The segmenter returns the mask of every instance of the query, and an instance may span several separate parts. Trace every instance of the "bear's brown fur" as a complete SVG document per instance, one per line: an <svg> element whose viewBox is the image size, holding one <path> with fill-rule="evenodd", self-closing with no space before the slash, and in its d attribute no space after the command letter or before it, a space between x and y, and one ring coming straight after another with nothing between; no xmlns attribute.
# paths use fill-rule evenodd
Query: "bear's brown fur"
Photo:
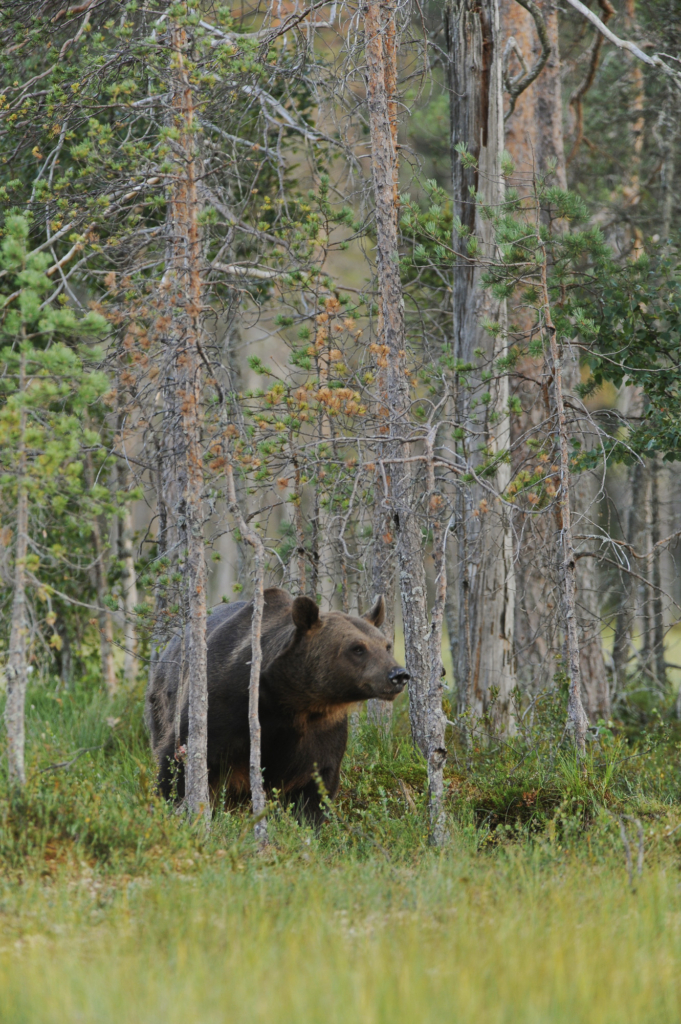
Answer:
<svg viewBox="0 0 681 1024"><path fill-rule="evenodd" d="M341 762L347 745L347 712L354 703L372 698L392 700L403 688L409 676L395 661L390 645L379 629L386 611L382 597L363 619L336 612L321 614L315 602L307 597L294 598L279 588L266 589L263 622L259 712L262 734L262 764L266 789L284 793L317 822L322 816L318 787L314 777L317 770L331 799L338 791ZM225 786L229 800L245 799L249 793L249 758L248 697L250 669L252 601L219 606L208 618L207 641L208 677L208 776L213 794ZM158 664L147 694L147 717L154 751L159 765L159 789L170 797L175 776L178 796L183 796L182 764L175 760L174 719L180 672L180 640L177 636L167 647ZM181 715L180 743L186 743L188 711L186 700Z"/></svg>

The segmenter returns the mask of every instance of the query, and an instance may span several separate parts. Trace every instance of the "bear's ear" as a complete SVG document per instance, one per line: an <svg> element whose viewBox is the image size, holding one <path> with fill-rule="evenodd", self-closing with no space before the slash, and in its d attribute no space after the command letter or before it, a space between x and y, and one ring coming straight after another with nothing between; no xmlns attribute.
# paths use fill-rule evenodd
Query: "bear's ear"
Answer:
<svg viewBox="0 0 681 1024"><path fill-rule="evenodd" d="M315 601L308 597L304 596L298 596L294 601L291 609L291 613L294 625L301 630L309 630L319 621L319 608Z"/></svg>
<svg viewBox="0 0 681 1024"><path fill-rule="evenodd" d="M386 614L386 606L384 596L378 596L374 605L363 617L367 621L374 626L378 628L383 624Z"/></svg>

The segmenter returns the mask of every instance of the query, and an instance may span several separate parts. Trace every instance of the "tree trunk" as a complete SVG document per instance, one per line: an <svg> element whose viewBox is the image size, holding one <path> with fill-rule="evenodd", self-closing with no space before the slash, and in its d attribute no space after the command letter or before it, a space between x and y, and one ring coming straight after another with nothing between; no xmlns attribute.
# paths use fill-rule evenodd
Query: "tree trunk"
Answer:
<svg viewBox="0 0 681 1024"><path fill-rule="evenodd" d="M430 822L430 841L432 845L441 846L445 839L444 784L443 771L446 758L445 734L446 721L442 708L442 699L444 668L442 664L442 638L447 586L446 546L447 540L447 529L443 527L442 514L447 505L437 490L434 465L434 450L437 428L432 428L426 441L425 450L427 460L428 488L428 511L433 539L433 559L435 575L435 596L432 612L428 654L430 668L428 682L427 707L427 729L428 747L427 754Z"/></svg>
<svg viewBox="0 0 681 1024"><path fill-rule="evenodd" d="M118 522L118 553L121 564L121 593L125 621L124 638L124 680L129 691L135 686L138 671L137 646L138 641L136 625L135 610L138 603L137 585L133 547L134 532L129 502L125 502L122 515ZM127 468L123 462L118 463L118 487L119 495L124 495L130 489Z"/></svg>
<svg viewBox="0 0 681 1024"><path fill-rule="evenodd" d="M117 690L117 682L113 652L113 620L112 615L105 602L107 595L107 584L104 559L105 553L101 526L99 517L95 516L92 522L92 537L95 556L92 574L97 597L98 610L98 620L102 676L109 697L114 696ZM91 457L88 453L86 465L88 488L92 489L94 485L94 472Z"/></svg>
<svg viewBox="0 0 681 1024"><path fill-rule="evenodd" d="M560 187L566 188L565 155L563 137L561 72L558 39L558 9L551 0L536 0L546 25L551 51L548 61L536 80L518 97L514 111L506 122L505 145L515 165L515 173L510 183L528 188L536 174L545 174L550 167L555 165L555 180ZM501 33L504 48L512 35L522 52L527 64L531 67L541 50L541 44L532 15L515 0L499 0Z"/></svg>
<svg viewBox="0 0 681 1024"><path fill-rule="evenodd" d="M661 564L659 545L661 539L659 485L660 464L657 456L653 454L650 463L651 484L650 517L650 527L652 556L651 575L651 590L653 645L652 665L657 684L661 693L666 693L667 677L666 661L664 644L665 634L662 593Z"/></svg>
<svg viewBox="0 0 681 1024"><path fill-rule="evenodd" d="M241 536L253 547L255 558L255 569L251 639L251 664L249 686L249 708L248 713L250 745L249 772L255 835L260 847L266 846L268 841L267 822L265 818L266 803L261 764L261 729L259 719L259 688L262 659L262 647L261 643L264 602L264 579L266 563L266 553L261 537L246 521L238 504L232 467L228 464L226 472L229 507L237 522Z"/></svg>
<svg viewBox="0 0 681 1024"><path fill-rule="evenodd" d="M616 620L613 650L613 670L616 686L621 689L627 677L627 667L631 658L632 635L636 616L636 580L630 573L623 571L622 576L622 591ZM628 504L625 541L632 548L637 549L642 527L645 498L645 488L644 484L645 468L642 462L636 461L629 469ZM636 571L640 574L641 570L637 567Z"/></svg>
<svg viewBox="0 0 681 1024"><path fill-rule="evenodd" d="M193 814L210 815L207 761L207 719L206 594L207 578L203 530L202 385L200 342L204 301L201 274L201 251L198 219L199 207L197 192L198 161L196 147L193 92L185 53L188 43L185 29L171 22L170 41L172 50L171 111L173 126L178 132L177 145L180 155L175 160L169 208L171 258L169 287L174 291L173 320L171 331L182 441L182 492L181 497L187 547L184 576L189 630L188 672L189 680L189 711L185 794L186 807Z"/></svg>
<svg viewBox="0 0 681 1024"><path fill-rule="evenodd" d="M377 471L375 482L372 549L372 596L374 600L380 595L384 595L386 606L386 616L381 629L390 642L394 644L395 634L395 610L396 588L395 546L392 531L392 518L386 506L382 475ZM367 702L367 716L369 721L385 732L389 730L392 718L393 702L372 699ZM388 454L381 451L381 455Z"/></svg>
<svg viewBox="0 0 681 1024"><path fill-rule="evenodd" d="M26 609L26 560L28 552L29 531L26 440L27 414L22 404L20 415L19 445L17 455L18 481L17 489L16 538L13 596L8 660L5 671L7 683L7 694L4 714L7 733L9 781L12 786L22 786L26 783L25 766L25 701L27 685L27 643L28 621ZM22 397L26 390L26 359L24 354L21 359L19 391Z"/></svg>
<svg viewBox="0 0 681 1024"><path fill-rule="evenodd" d="M395 38L390 25L396 16L393 4L369 0L363 7L365 31L367 94L368 99L377 239L377 264L379 287L379 306L383 324L382 344L387 350L387 386L390 426L387 445L390 453L390 504L395 534L405 638L406 665L411 677L409 686L410 718L413 739L426 757L428 752L427 697L429 626L426 605L426 583L420 526L416 518L410 463L395 460L408 458L410 449L409 384L404 371L406 361L404 311L398 256L398 233L395 173L397 154L394 137L390 90L395 58L390 50Z"/></svg>
<svg viewBox="0 0 681 1024"><path fill-rule="evenodd" d="M581 672L578 627L576 611L576 563L571 516L570 464L569 441L563 394L562 366L555 326L552 321L547 281L547 253L538 231L537 242L544 258L541 269L544 325L549 338L555 412L555 443L559 450L560 484L557 505L562 555L562 579L564 617L570 681L568 707L568 720L579 756L583 756L585 752L585 741L588 723L581 696Z"/></svg>
<svg viewBox="0 0 681 1024"><path fill-rule="evenodd" d="M508 375L495 373L495 361L507 354L506 303L493 297L482 285L482 269L465 255L467 234L476 236L486 257L495 255L494 227L469 197L472 186L487 206L497 207L505 197L500 158L503 152L502 61L497 0L450 0L446 8L445 22L448 51L454 213L468 231L459 235L455 226L454 248L461 253L455 265L453 287L454 351L456 361L474 365L480 361L476 353L483 351L483 366L458 379L456 419L464 434L459 451L470 472L480 461L480 447L490 454L509 448ZM491 508L481 487L460 485L457 490L458 596L457 682L467 708L479 716L490 712L498 729L511 730L511 695L515 687L514 632L515 590L510 519L498 498ZM510 466L503 461L496 474L496 487L501 493L510 481ZM486 404L479 401L483 388L480 373L492 371L491 400ZM466 167L456 148L463 143L477 162L475 167ZM499 330L493 337L480 326L483 318L498 324ZM475 388L478 402L472 401Z"/></svg>

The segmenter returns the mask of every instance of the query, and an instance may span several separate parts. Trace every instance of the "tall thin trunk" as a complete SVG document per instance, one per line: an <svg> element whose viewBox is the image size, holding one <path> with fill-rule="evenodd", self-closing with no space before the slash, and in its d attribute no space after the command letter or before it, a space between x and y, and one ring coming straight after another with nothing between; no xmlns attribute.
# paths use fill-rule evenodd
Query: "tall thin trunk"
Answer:
<svg viewBox="0 0 681 1024"><path fill-rule="evenodd" d="M625 571L622 575L622 591L616 619L613 649L613 667L615 682L618 688L622 687L626 679L628 665L631 655L632 634L636 617L635 578L629 573ZM628 505L625 542L636 550L639 540L644 510L645 489L644 484L645 466L638 460L629 469Z"/></svg>
<svg viewBox="0 0 681 1024"><path fill-rule="evenodd" d="M377 471L375 483L372 548L372 581L373 599L383 594L386 605L386 615L381 630L391 643L395 641L395 610L396 588L395 546L392 530L392 517L386 508L382 475ZM367 702L367 719L380 729L388 732L391 723L393 706L392 702L373 699Z"/></svg>
<svg viewBox="0 0 681 1024"><path fill-rule="evenodd" d="M560 536L562 555L562 580L565 629L570 681L568 705L568 719L579 756L584 754L588 721L581 699L581 674L579 640L576 607L576 563L571 516L570 463L568 431L563 394L563 377L562 364L555 327L552 320L547 281L547 253L538 229L536 238L543 257L541 272L544 325L549 337L556 427L556 443L559 450L560 484L557 509L560 521Z"/></svg>
<svg viewBox="0 0 681 1024"><path fill-rule="evenodd" d="M127 687L132 690L136 681L139 663L137 656L137 635L135 609L138 603L137 581L133 548L134 533L130 506L127 501L123 507L123 513L118 522L118 553L121 564L121 592L125 624L124 635L124 679ZM123 462L118 463L118 484L119 494L124 495L129 489L129 482L127 468Z"/></svg>
<svg viewBox="0 0 681 1024"><path fill-rule="evenodd" d="M558 554L555 548L555 539L548 517L540 516L525 520L519 515L514 524L520 540L516 568L516 596L514 617L517 684L526 692L534 692L551 683L555 669L554 651L557 627L555 583L555 568ZM538 77L518 98L513 112L505 124L505 146L516 169L509 183L526 196L536 174L544 175L554 166L556 183L565 188L566 178L563 139L563 118L558 37L558 11L550 0L537 0L546 25L552 52L546 65ZM549 414L548 396L541 387L543 360L526 357L520 367L524 382L515 384L523 403L523 413L512 421L512 439L516 442ZM512 36L530 67L540 50L540 40L531 14L515 0L499 0L500 22L504 48ZM527 339L533 328L534 316L520 303L511 305L509 316ZM514 458L516 468L528 454L523 445L515 444Z"/></svg>
<svg viewBox="0 0 681 1024"><path fill-rule="evenodd" d="M248 712L250 745L249 764L249 774L253 813L255 820L255 836L261 848L268 842L267 823L265 818L266 802L261 763L261 728L259 718L259 689L262 660L262 623L264 607L264 580L266 564L266 554L263 542L257 531L248 524L244 517L237 500L232 466L228 465L226 470L227 492L230 510L236 519L241 535L253 548L255 559L255 567L251 640L251 663L249 685L249 701Z"/></svg>
<svg viewBox="0 0 681 1024"><path fill-rule="evenodd" d="M504 506L498 500L489 508L486 493L478 486L459 486L457 491L458 595L457 681L467 707L479 716L490 711L498 728L511 729L511 696L515 686L514 629L515 588L510 520ZM487 206L498 207L505 195L500 161L504 146L502 99L502 54L500 42L498 0L450 0L444 14L448 49L451 135L450 140L455 214L465 228L481 242L486 256L495 254L494 227L469 196L473 187ZM467 233L455 233L454 246L460 253L454 270L453 293L454 352L455 360L475 365L478 351L484 352L484 370L496 375L489 387L493 397L489 403L473 402L472 387L482 391L481 371L473 370L458 381L456 419L464 434L459 453L473 471L480 460L480 447L491 454L509 448L508 376L495 374L496 361L507 354L506 305L483 287L481 268L465 256ZM510 481L510 466L503 460L497 471L495 485L502 492ZM476 167L466 167L456 147L462 143L476 159ZM494 338L480 326L484 317L500 325Z"/></svg>
<svg viewBox="0 0 681 1024"><path fill-rule="evenodd" d="M659 544L661 537L659 483L660 463L654 454L651 459L650 468L651 480L650 525L652 557L651 576L652 590L651 599L652 607L653 659L654 673L658 687L663 693L666 689L666 661L664 644L665 632L662 592L661 563Z"/></svg>
<svg viewBox="0 0 681 1024"><path fill-rule="evenodd" d="M185 797L187 807L192 814L210 815L207 761L207 675L206 630L207 614L206 599L207 577L203 531L202 372L200 341L204 301L201 274L201 250L198 218L199 204L197 192L198 160L195 132L194 97L185 53L188 43L185 29L171 22L170 40L173 53L171 72L171 116L178 133L177 144L181 157L176 157L170 197L169 219L171 226L170 288L174 290L174 314L171 332L182 438L182 496L187 548L184 575L189 631L188 673L188 731Z"/></svg>
<svg viewBox="0 0 681 1024"><path fill-rule="evenodd" d="M92 572L97 598L102 678L109 696L114 696L118 688L113 653L113 620L111 612L106 604L107 592L107 584L105 566L105 551L101 524L98 516L94 516L92 523L92 538L95 556ZM94 472L91 457L88 453L86 464L87 481L90 489L94 486Z"/></svg>
<svg viewBox="0 0 681 1024"><path fill-rule="evenodd" d="M446 544L447 532L443 527L442 513L445 502L436 487L434 460L434 448L437 428L432 428L425 444L427 463L428 510L433 536L433 559L435 575L435 596L431 617L431 631L428 651L430 667L428 682L427 709L427 726L428 748L427 753L430 823L430 840L432 845L441 846L445 839L444 786L443 770L446 758L445 734L446 722L442 707L442 698L444 669L442 663L442 638L447 586Z"/></svg>
<svg viewBox="0 0 681 1024"><path fill-rule="evenodd" d="M404 370L406 358L405 345L404 308L398 258L398 209L396 201L395 170L397 155L392 127L389 89L395 57L384 46L394 46L394 34L385 27L396 17L394 4L369 0L363 7L365 34L367 87L377 239L377 265L379 285L379 305L383 322L382 344L387 347L390 430L388 442L391 460L408 458L410 449L409 386ZM406 664L411 676L409 690L411 730L414 741L426 757L428 749L427 696L429 627L426 604L427 600L421 531L415 514L411 463L393 461L390 467L391 475L390 502L395 533L405 640Z"/></svg>
<svg viewBox="0 0 681 1024"><path fill-rule="evenodd" d="M17 484L16 535L13 596L8 660L5 670L7 685L7 694L4 714L7 733L9 780L11 785L23 786L26 782L25 767L25 702L28 676L27 669L27 643L28 621L26 607L26 560L28 552L29 529L26 438L27 418L26 408L22 405L20 415L17 466L18 473ZM19 392L23 396L26 390L26 356L21 354Z"/></svg>

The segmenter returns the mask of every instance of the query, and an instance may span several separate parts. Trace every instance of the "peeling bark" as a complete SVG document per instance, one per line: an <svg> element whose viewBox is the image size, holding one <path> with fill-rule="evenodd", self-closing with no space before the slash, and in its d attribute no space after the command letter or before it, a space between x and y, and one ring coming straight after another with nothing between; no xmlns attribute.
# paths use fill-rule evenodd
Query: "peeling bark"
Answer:
<svg viewBox="0 0 681 1024"><path fill-rule="evenodd" d="M499 500L490 508L481 487L459 485L456 496L458 559L456 607L458 614L455 668L461 704L478 716L491 712L497 728L512 730L511 697L515 685L514 630L515 589L510 518ZM472 235L478 239L485 255L495 255L494 227L482 217L468 190L473 187L485 204L494 207L504 200L504 185L500 166L504 139L502 109L502 57L497 0L450 0L446 8L445 21L449 61L451 147L455 214ZM454 248L460 253L454 271L453 294L454 355L457 360L474 365L479 361L476 351L483 351L484 368L493 371L497 360L507 354L506 303L493 297L483 286L481 268L465 255L466 238L455 233ZM472 407L471 387L481 389L480 371L475 370L459 381L456 400L456 420L465 433L459 453L473 471L480 460L479 448L495 453L509 447L508 376L502 373L491 384L492 401ZM495 485L502 492L510 481L510 466L503 462L497 470ZM477 160L477 167L465 168L456 146L462 142ZM493 338L480 325L484 317L499 324L499 333Z"/></svg>

